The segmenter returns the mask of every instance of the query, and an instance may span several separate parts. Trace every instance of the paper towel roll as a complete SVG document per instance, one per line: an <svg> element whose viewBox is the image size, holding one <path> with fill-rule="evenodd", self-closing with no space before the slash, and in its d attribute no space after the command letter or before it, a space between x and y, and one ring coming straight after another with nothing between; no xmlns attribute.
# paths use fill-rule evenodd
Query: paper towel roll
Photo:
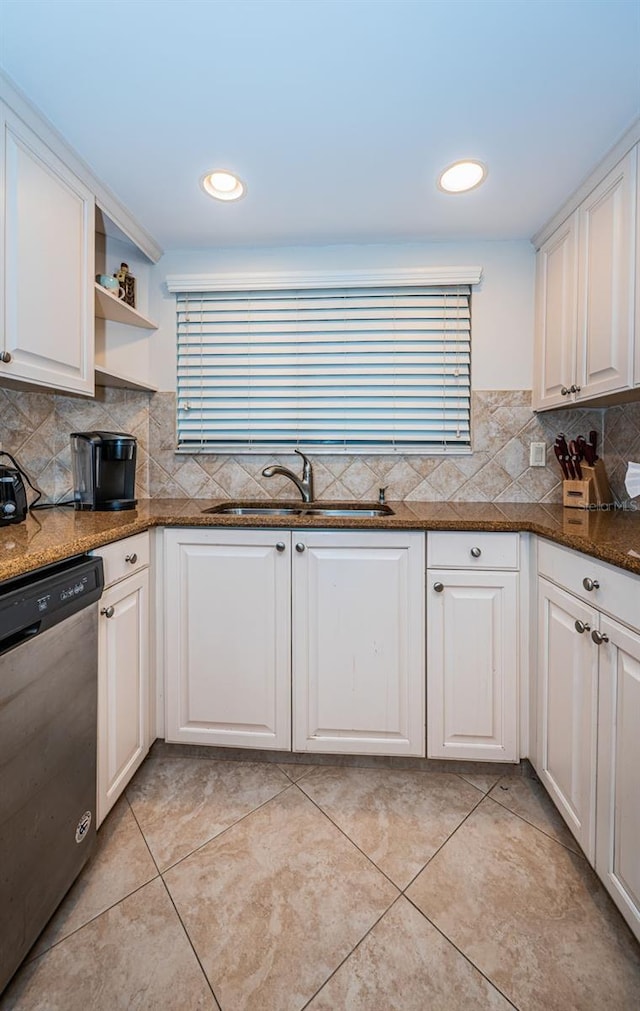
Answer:
<svg viewBox="0 0 640 1011"><path fill-rule="evenodd" d="M630 498L634 498L640 495L640 464L632 462L628 462L628 465L625 480L625 487Z"/></svg>

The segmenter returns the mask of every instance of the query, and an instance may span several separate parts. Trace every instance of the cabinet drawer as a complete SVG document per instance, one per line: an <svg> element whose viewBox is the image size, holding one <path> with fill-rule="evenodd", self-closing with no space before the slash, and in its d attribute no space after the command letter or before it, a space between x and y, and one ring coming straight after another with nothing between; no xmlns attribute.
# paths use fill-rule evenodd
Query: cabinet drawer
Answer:
<svg viewBox="0 0 640 1011"><path fill-rule="evenodd" d="M495 569L517 569L519 565L519 535L515 533L501 533L465 531L466 532L428 532L427 557L429 567Z"/></svg>
<svg viewBox="0 0 640 1011"><path fill-rule="evenodd" d="M599 560L539 538L538 543L538 572L598 610L605 612L633 628L640 628L640 578ZM598 584L589 591L584 584L585 579Z"/></svg>
<svg viewBox="0 0 640 1011"><path fill-rule="evenodd" d="M104 566L105 587L109 586L123 578L149 565L150 550L149 545L149 534L145 532L98 548L94 553L102 557Z"/></svg>

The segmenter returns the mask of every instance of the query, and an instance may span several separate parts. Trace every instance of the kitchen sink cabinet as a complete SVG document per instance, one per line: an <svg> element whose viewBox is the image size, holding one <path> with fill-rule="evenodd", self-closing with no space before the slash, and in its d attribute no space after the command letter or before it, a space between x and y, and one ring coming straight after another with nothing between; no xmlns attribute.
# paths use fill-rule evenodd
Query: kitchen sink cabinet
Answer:
<svg viewBox="0 0 640 1011"><path fill-rule="evenodd" d="M106 546L97 552L103 557L105 572L105 591L101 599L98 635L98 734L97 815L98 825L102 822L144 759L150 747L149 650L149 534L142 534Z"/></svg>
<svg viewBox="0 0 640 1011"><path fill-rule="evenodd" d="M416 532L294 531L293 574L293 748L297 751L425 756L424 602L424 534Z"/></svg>
<svg viewBox="0 0 640 1011"><path fill-rule="evenodd" d="M284 530L201 530L191 528L165 531L165 606L166 740L175 742L269 749L289 749L291 745L290 713L291 653L291 534Z"/></svg>
<svg viewBox="0 0 640 1011"><path fill-rule="evenodd" d="M165 534L165 609L166 735L168 741L319 752L424 755L424 533L340 531L204 530L168 530Z"/></svg>
<svg viewBox="0 0 640 1011"><path fill-rule="evenodd" d="M4 201L4 234L0 249L0 275L3 279L0 346L0 381L21 381L64 391L92 395L94 391L94 325L93 306L94 242L94 197L87 187L41 139L4 103L0 103L2 130L0 161L0 187Z"/></svg>
<svg viewBox="0 0 640 1011"><path fill-rule="evenodd" d="M517 762L519 757L518 740L519 620L519 535L495 533L436 533L428 534L427 609L427 757L437 758Z"/></svg>
<svg viewBox="0 0 640 1011"><path fill-rule="evenodd" d="M635 577L571 551L540 540L538 554L538 743L533 760L539 777L635 935L640 939L640 752L640 630L622 622L640 622L637 609L640 581ZM581 566L585 576L576 593L576 574Z"/></svg>
<svg viewBox="0 0 640 1011"><path fill-rule="evenodd" d="M634 303L636 266L637 190L637 145L604 177L574 212L541 246L537 255L536 306L536 335L533 400L533 409L540 410L592 401L633 388Z"/></svg>

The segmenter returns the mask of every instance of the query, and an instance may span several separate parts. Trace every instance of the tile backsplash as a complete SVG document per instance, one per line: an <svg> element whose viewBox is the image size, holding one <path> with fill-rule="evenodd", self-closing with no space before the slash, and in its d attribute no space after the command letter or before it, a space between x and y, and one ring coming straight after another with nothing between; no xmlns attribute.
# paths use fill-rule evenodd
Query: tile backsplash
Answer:
<svg viewBox="0 0 640 1011"><path fill-rule="evenodd" d="M579 408L536 415L531 410L531 392L525 391L474 391L472 401L473 453L467 456L315 456L314 463L316 494L320 499L376 499L380 486L388 486L387 497L391 500L524 502L528 501L561 502L561 475L551 447L559 430L571 437L597 430L614 492L625 499L624 480L627 459L640 460L640 402L606 409ZM95 399L0 389L0 436L2 447L12 453L41 488L47 501L62 501L72 494L69 433L97 429L121 431L135 435L138 441L137 497L238 498L292 497L297 492L285 478L264 479L260 472L276 459L271 456L242 456L188 455L175 453L175 394L99 389ZM529 468L529 446L532 441L544 441L547 446L547 466L540 468ZM290 456L282 461L293 465Z"/></svg>

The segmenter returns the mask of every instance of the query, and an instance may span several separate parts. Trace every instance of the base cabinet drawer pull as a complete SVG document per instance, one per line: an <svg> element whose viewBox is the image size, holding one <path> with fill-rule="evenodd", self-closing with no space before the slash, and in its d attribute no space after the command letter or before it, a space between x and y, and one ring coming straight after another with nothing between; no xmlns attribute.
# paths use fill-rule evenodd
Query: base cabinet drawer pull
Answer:
<svg viewBox="0 0 640 1011"><path fill-rule="evenodd" d="M125 561L130 563L132 564L136 564L138 557L136 553L134 551L134 553L126 555L125 560Z"/></svg>
<svg viewBox="0 0 640 1011"><path fill-rule="evenodd" d="M599 589L600 583L596 580L592 579L586 576L583 580L583 585L584 589L590 592Z"/></svg>
<svg viewBox="0 0 640 1011"><path fill-rule="evenodd" d="M609 642L609 637L604 633L599 632L599 631L595 629L591 631L591 637L593 641L596 645L600 645Z"/></svg>
<svg viewBox="0 0 640 1011"><path fill-rule="evenodd" d="M585 632L590 632L591 628L589 624L585 623L580 620L576 620L574 625L575 629L579 634L583 634Z"/></svg>
<svg viewBox="0 0 640 1011"><path fill-rule="evenodd" d="M480 548L476 546L477 547L472 547L470 550L471 556L475 558L479 558L480 557L482 552Z"/></svg>
<svg viewBox="0 0 640 1011"><path fill-rule="evenodd" d="M433 588L435 592L440 593L442 593L444 589L444 585L443 583L438 581L433 584Z"/></svg>
<svg viewBox="0 0 640 1011"><path fill-rule="evenodd" d="M101 609L100 613L108 619L112 618L115 614L115 610L114 606L109 606Z"/></svg>

